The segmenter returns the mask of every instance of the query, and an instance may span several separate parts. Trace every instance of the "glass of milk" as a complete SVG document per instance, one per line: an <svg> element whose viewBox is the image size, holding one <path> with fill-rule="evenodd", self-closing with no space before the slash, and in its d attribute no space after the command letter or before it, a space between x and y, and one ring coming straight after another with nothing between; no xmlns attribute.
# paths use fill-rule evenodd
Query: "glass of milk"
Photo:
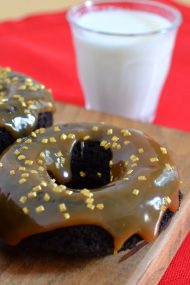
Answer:
<svg viewBox="0 0 190 285"><path fill-rule="evenodd" d="M72 7L68 13L68 18L72 29L77 58L79 76L85 97L86 104L86 108L122 116L137 120L149 122L153 121L161 92L169 70L177 31L181 21L181 15L178 10L169 6L154 1L134 0L102 0L98 1L89 1Z"/></svg>

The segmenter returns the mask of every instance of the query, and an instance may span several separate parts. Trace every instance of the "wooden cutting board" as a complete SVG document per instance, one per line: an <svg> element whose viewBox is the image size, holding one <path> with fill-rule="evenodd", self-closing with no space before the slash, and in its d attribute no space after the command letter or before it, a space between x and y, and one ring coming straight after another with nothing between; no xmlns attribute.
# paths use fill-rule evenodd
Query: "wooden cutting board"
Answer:
<svg viewBox="0 0 190 285"><path fill-rule="evenodd" d="M21 285L26 284L31 285L52 284L56 285L60 284L75 285L147 285L156 285L175 254L185 236L188 232L190 228L190 166L190 134L171 129L164 128L153 125L136 122L122 118L107 115L94 112L90 112L80 108L67 105L57 104L57 111L55 121L57 123L80 122L88 122L103 121L121 127L138 128L148 133L171 150L174 159L178 167L183 183L181 186L184 194L184 198L180 209L171 222L167 229L159 236L157 240L143 247L127 259L122 258L126 255L126 251L113 256L109 256L104 258L87 260L69 260L61 257L49 256L41 256L37 254L29 254L18 250L10 249L0 244L0 284L17 285Z"/></svg>

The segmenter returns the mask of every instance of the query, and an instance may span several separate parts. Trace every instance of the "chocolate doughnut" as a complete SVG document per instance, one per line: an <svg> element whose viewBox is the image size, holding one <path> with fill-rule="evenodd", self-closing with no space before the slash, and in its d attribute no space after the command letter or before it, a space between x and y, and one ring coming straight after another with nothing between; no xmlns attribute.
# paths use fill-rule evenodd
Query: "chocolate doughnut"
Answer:
<svg viewBox="0 0 190 285"><path fill-rule="evenodd" d="M54 111L53 100L51 94L49 90L45 89L45 86L27 76L13 71L9 68L0 68L0 154L10 145L18 138L29 135L32 131L38 128L43 127L51 127L53 120L52 112Z"/></svg>
<svg viewBox="0 0 190 285"><path fill-rule="evenodd" d="M0 239L10 245L16 245L20 243L47 246L52 250L56 247L59 251L67 254L91 256L108 254L132 247L142 239L148 242L153 241L158 235L163 226L179 208L179 183L178 172L171 159L166 148L162 146L141 131L130 129L121 129L103 124L69 124L71 125L56 126L46 129L35 130L28 138L19 139L0 159L0 211L1 215L0 226Z"/></svg>

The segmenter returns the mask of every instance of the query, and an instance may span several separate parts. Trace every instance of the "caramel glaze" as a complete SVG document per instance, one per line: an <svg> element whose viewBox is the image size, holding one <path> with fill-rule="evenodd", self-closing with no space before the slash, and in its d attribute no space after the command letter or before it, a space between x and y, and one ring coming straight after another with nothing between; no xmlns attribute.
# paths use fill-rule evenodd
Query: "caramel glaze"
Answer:
<svg viewBox="0 0 190 285"><path fill-rule="evenodd" d="M50 90L45 89L45 86L41 84L27 76L13 71L9 68L0 68L0 127L4 128L11 133L11 135L15 138L28 135L37 126L39 113L46 112L50 112L54 111L53 99L52 99Z"/></svg>
<svg viewBox="0 0 190 285"><path fill-rule="evenodd" d="M1 215L0 224L0 238L10 245L16 245L23 239L31 235L64 227L88 224L100 226L113 236L115 253L119 250L128 238L137 232L145 241L153 241L159 233L159 226L165 211L169 208L173 213L179 209L179 201L178 197L179 185L178 173L169 155L167 150L141 131L130 129L122 129L102 124L71 124L69 125L57 126L47 129L40 129L32 133L31 137L20 139L4 155L1 159L0 178L0 211ZM112 161L110 161L110 170L111 180L109 184L97 189L69 189L65 186L72 178L71 167L71 155L74 144L85 140L98 141L106 149L110 149L112 153ZM49 176L47 170L52 172L57 181Z"/></svg>

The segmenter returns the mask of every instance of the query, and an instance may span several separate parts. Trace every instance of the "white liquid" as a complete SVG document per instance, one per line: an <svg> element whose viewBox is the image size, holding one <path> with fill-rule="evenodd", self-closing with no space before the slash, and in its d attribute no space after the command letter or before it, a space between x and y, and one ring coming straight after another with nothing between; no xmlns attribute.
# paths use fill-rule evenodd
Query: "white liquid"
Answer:
<svg viewBox="0 0 190 285"><path fill-rule="evenodd" d="M146 121L151 121L153 120L160 93L168 73L175 36L175 31L139 36L139 34L158 31L169 26L169 21L160 16L145 12L117 9L101 10L87 13L78 19L79 25L85 28L98 31L118 34L116 35L107 35L93 32L82 29L74 29L75 43L77 55L79 73L86 100L86 104L87 108L101 111L141 120ZM123 36L126 34L134 34L137 36Z"/></svg>

